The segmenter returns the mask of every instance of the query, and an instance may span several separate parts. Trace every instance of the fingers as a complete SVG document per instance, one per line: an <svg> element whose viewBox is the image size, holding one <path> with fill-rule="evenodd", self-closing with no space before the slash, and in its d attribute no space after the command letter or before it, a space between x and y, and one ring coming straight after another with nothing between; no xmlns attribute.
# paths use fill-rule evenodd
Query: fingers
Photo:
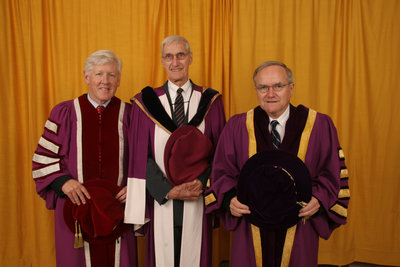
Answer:
<svg viewBox="0 0 400 267"><path fill-rule="evenodd" d="M116 199L120 201L121 203L125 203L126 201L127 188L126 186L120 190L116 196Z"/></svg>
<svg viewBox="0 0 400 267"><path fill-rule="evenodd" d="M235 197L231 200L229 208L230 207L231 214L234 216L239 217L243 216L243 214L250 214L250 210L248 206L243 204L237 200L237 197Z"/></svg>
<svg viewBox="0 0 400 267"><path fill-rule="evenodd" d="M73 179L69 179L66 183L65 182L61 189L68 197L71 201L73 203L78 205L85 204L86 204L86 199L90 199L90 195L89 193L83 185L77 181Z"/></svg>
<svg viewBox="0 0 400 267"><path fill-rule="evenodd" d="M200 180L196 179L194 180L185 184L187 185L186 189L187 187L187 190L192 191L202 191L203 187L203 185Z"/></svg>
<svg viewBox="0 0 400 267"><path fill-rule="evenodd" d="M316 213L317 213L320 208L320 205L319 200L312 196L311 200L310 201L304 208L300 209L299 213L299 217L310 217Z"/></svg>
<svg viewBox="0 0 400 267"><path fill-rule="evenodd" d="M180 192L182 193L181 194L180 199L183 200L198 200L198 199L202 192L202 190L192 191L188 190L184 190Z"/></svg>
<svg viewBox="0 0 400 267"><path fill-rule="evenodd" d="M168 194L168 198L172 199L187 200L197 200L201 194L203 190L202 191L202 187L198 187L196 182L192 180L192 182L181 184L174 187L170 190ZM199 180L200 184L202 183Z"/></svg>

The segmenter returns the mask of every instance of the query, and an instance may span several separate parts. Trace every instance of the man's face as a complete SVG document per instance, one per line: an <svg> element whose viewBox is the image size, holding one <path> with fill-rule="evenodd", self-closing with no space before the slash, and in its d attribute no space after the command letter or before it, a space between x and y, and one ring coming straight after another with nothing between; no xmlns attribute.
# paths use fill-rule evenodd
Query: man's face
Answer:
<svg viewBox="0 0 400 267"><path fill-rule="evenodd" d="M113 97L115 95L116 91L120 84L120 76L118 73L117 63L113 61L102 65L95 65L89 73L84 73L84 78L89 87L89 95L93 100L99 104L103 104Z"/></svg>
<svg viewBox="0 0 400 267"><path fill-rule="evenodd" d="M192 62L192 54L187 52L186 47L184 42L174 42L165 45L162 57L162 64L166 71L169 80L178 86L185 84L189 77L189 66Z"/></svg>
<svg viewBox="0 0 400 267"><path fill-rule="evenodd" d="M294 83L288 84L285 68L275 65L265 67L265 68L258 72L256 79L255 87L257 94L259 104L264 111L271 117L275 119L279 117L286 109L290 103L290 99L292 95ZM269 86L274 86L277 88L282 87L276 91L271 87L265 92L260 88L266 87Z"/></svg>

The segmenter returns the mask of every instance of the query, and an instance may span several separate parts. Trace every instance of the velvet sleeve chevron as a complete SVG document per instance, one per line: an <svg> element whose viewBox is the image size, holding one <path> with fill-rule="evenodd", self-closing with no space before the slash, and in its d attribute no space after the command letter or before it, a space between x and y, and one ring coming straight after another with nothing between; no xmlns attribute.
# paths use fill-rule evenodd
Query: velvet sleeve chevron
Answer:
<svg viewBox="0 0 400 267"><path fill-rule="evenodd" d="M63 176L71 176L66 166L67 166L70 159L69 154L69 145L71 133L71 125L73 109L73 101L68 101L59 104L53 108L49 117L45 124L43 133L39 140L38 145L34 153L32 163L32 173L36 186L37 193L44 199L46 200L46 205L48 209L54 209L57 197L54 191L50 189L49 185L56 179Z"/></svg>
<svg viewBox="0 0 400 267"><path fill-rule="evenodd" d="M350 194L348 172L345 162L345 158L344 153L339 143L336 129L330 117L326 115L318 113L311 135L306 156L306 163L312 177L313 189L312 193L319 201L323 208L324 212L320 215L312 218L311 222L321 237L327 239L335 228L346 223L347 219L348 209Z"/></svg>
<svg viewBox="0 0 400 267"><path fill-rule="evenodd" d="M330 211L334 213L338 216L345 218L347 218L347 214L348 204L350 197L350 191L348 183L349 178L348 174L348 170L345 164L345 157L342 148L338 148L338 153L341 165L340 174L340 190L338 194L338 198L337 203L334 204L330 209Z"/></svg>

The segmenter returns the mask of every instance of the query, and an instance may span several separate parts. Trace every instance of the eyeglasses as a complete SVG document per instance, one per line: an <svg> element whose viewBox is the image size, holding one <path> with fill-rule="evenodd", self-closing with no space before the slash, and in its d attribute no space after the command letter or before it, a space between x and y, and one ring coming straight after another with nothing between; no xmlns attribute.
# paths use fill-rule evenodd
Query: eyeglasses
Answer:
<svg viewBox="0 0 400 267"><path fill-rule="evenodd" d="M185 59L188 54L189 53L180 52L174 55L175 54L166 54L166 55L162 57L165 61L169 62L173 60L175 56L177 60L181 60Z"/></svg>
<svg viewBox="0 0 400 267"><path fill-rule="evenodd" d="M280 83L271 86L263 85L261 85L256 87L256 88L260 93L264 93L268 92L270 88L275 92L279 92L283 90L284 87L291 84L292 83L282 84L278 84Z"/></svg>

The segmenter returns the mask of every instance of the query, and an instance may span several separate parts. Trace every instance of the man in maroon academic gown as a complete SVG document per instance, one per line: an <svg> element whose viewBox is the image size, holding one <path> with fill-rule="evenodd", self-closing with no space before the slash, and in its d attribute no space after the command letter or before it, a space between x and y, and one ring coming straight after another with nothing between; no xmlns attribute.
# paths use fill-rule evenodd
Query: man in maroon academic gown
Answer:
<svg viewBox="0 0 400 267"><path fill-rule="evenodd" d="M222 133L215 154L211 179L211 187L206 192L206 213L216 213L220 215L227 230L232 231L231 266L289 266L308 267L317 266L319 236L327 239L335 228L346 222L348 204L350 195L348 185L348 178L343 152L339 144L335 127L328 116L301 105L295 107L289 103L294 87L292 71L284 64L274 61L267 61L260 65L254 73L254 80L259 106L245 113L234 116L229 120ZM311 174L312 188L312 199L299 211L298 218L304 218L294 226L287 229L272 231L254 226L244 216L251 213L251 208L237 200L237 183L242 168L246 161L256 153L276 149L295 155L303 161Z"/></svg>
<svg viewBox="0 0 400 267"><path fill-rule="evenodd" d="M63 212L64 202L69 200L75 205L86 205L90 199L90 194L81 183L94 179L107 179L122 188L115 197L123 204L126 200L127 150L127 134L131 106L114 96L119 85L122 65L121 60L110 50L99 50L88 57L85 63L84 78L89 87L89 92L73 100L62 102L54 107L46 124L33 158L33 177L35 181L38 194L45 200L47 209L54 209L55 219L56 256L57 266L137 266L136 240L132 231L128 231L121 236L103 245L96 245L85 242L83 248L74 248L74 235L67 226L64 220Z"/></svg>
<svg viewBox="0 0 400 267"><path fill-rule="evenodd" d="M125 211L125 221L129 223L142 224L150 220L145 226L147 237L147 253L146 262L147 266L211 266L211 235L210 218L204 214L203 196L201 194L209 176L210 168L194 180L174 186L167 177L164 164L164 152L168 139L181 124L194 126L207 136L215 147L225 123L225 118L221 95L213 89L197 86L190 80L188 71L193 59L189 44L186 39L180 36L173 35L166 38L162 44L162 63L168 75L168 81L161 87L155 89L147 87L134 97L129 137L130 157L129 167L127 203ZM179 98L177 94L182 94L184 105L184 117L182 123L178 120L174 109ZM197 153L189 147L185 147L185 153ZM146 187L149 194L146 199ZM147 209L145 216L145 205Z"/></svg>

